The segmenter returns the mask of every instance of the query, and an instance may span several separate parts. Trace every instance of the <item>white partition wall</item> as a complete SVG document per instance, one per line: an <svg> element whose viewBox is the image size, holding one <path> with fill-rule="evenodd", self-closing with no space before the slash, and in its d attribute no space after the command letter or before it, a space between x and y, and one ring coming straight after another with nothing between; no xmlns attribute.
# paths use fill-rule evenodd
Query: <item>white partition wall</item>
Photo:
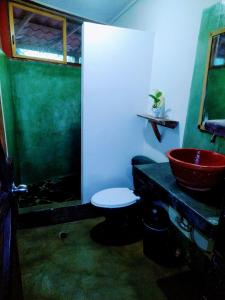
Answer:
<svg viewBox="0 0 225 300"><path fill-rule="evenodd" d="M143 154L144 140L143 132L144 124L144 120L137 117L137 113L145 112L147 107L150 80L153 42L153 36L145 32L103 25L88 23L84 23L83 27L82 80L82 203L87 203L95 192L105 188L116 187L132 187L131 163L131 159L134 155Z"/></svg>

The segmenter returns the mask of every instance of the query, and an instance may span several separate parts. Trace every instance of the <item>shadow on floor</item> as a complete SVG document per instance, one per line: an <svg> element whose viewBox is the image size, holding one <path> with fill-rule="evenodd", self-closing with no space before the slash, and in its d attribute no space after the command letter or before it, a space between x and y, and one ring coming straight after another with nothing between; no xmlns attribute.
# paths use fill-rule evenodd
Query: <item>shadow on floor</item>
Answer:
<svg viewBox="0 0 225 300"><path fill-rule="evenodd" d="M201 298L200 285L199 278L196 278L195 274L193 274L193 272L188 270L182 273L177 274L164 278L157 280L157 283L160 288L163 292L166 297L167 300L199 300L203 298Z"/></svg>

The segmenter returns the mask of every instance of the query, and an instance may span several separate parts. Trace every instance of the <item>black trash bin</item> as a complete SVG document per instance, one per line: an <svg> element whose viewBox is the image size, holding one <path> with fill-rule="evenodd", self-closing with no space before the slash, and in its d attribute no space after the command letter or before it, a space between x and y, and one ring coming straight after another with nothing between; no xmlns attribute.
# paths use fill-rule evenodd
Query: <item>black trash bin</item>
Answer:
<svg viewBox="0 0 225 300"><path fill-rule="evenodd" d="M154 206L149 207L148 212L146 212L143 218L143 252L148 258L152 259L161 264L168 264L169 259L171 253L169 245L169 219L168 214L165 209L156 205L152 205Z"/></svg>

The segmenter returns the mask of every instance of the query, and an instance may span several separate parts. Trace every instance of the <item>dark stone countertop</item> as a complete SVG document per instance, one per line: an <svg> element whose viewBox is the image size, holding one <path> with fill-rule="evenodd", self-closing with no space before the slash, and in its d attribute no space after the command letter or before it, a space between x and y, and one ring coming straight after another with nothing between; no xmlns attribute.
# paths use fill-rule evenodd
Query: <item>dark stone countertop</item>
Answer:
<svg viewBox="0 0 225 300"><path fill-rule="evenodd" d="M150 192L152 192L159 197L161 201L165 202L174 208L194 226L205 234L210 237L214 237L221 212L224 194L220 188L210 192L194 192L186 190L178 185L171 171L169 163L156 163L152 164L140 165L134 167L134 178L140 178Z"/></svg>

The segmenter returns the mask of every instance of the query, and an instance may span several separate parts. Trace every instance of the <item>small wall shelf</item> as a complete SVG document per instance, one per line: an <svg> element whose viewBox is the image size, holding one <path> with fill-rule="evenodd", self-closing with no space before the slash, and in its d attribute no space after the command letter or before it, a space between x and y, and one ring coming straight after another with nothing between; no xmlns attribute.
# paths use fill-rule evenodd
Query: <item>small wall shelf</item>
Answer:
<svg viewBox="0 0 225 300"><path fill-rule="evenodd" d="M171 120L162 118L156 118L151 116L147 114L138 114L137 116L147 119L150 122L153 129L155 135L159 142L161 142L161 135L158 129L157 125L159 125L165 127L174 129L178 125L178 121Z"/></svg>

